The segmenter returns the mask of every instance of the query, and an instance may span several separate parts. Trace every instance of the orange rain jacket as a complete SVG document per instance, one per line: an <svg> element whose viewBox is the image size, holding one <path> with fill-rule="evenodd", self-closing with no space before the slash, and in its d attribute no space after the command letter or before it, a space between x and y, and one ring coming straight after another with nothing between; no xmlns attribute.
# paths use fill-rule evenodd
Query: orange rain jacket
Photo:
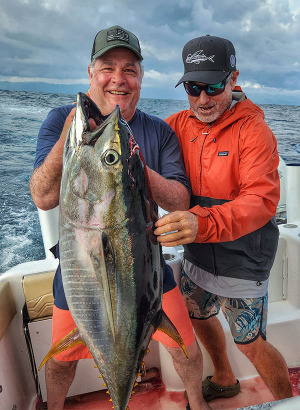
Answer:
<svg viewBox="0 0 300 410"><path fill-rule="evenodd" d="M191 212L197 215L199 225L197 237L193 243L186 246L184 256L189 261L211 273L227 276L259 281L266 279L273 264L278 242L278 228L274 217L280 194L279 176L277 169L279 162L276 139L264 119L264 112L247 98L225 111L221 118L211 124L201 123L191 110L185 110L170 116L166 120L178 136L183 154L186 170L192 186ZM244 96L239 87L236 94Z"/></svg>

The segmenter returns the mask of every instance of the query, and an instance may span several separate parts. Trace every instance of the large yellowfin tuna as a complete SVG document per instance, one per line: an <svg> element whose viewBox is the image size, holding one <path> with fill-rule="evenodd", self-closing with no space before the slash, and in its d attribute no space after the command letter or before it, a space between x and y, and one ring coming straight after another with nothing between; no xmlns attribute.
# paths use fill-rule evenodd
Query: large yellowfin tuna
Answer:
<svg viewBox="0 0 300 410"><path fill-rule="evenodd" d="M87 345L104 379L116 410L126 409L139 370L152 335L158 327L176 340L185 349L175 328L161 309L163 272L161 248L153 232L156 214L147 179L146 170L140 152L129 127L123 118L119 106L108 116L104 117L91 99L84 94L78 93L76 113L66 140L60 198L60 259L64 290L69 308L77 328L49 352L43 363L50 357L78 343L83 343ZM88 118L93 118L98 126L94 131L90 131Z"/></svg>

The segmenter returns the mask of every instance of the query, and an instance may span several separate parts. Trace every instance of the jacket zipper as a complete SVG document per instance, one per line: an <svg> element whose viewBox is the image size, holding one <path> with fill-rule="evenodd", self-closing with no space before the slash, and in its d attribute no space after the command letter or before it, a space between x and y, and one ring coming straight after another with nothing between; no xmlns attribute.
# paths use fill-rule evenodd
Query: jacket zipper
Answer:
<svg viewBox="0 0 300 410"><path fill-rule="evenodd" d="M209 134L211 130L211 124L209 124L207 125L207 129L205 132L205 127L202 131L202 135L205 135L202 146L200 156L200 176L199 174L200 180L200 190L199 194L201 199L202 184L201 182L202 174L202 163L201 159L206 139ZM218 275L217 271L216 266L215 252L213 244L210 244L211 250L212 250L213 260L213 273L216 277Z"/></svg>
<svg viewBox="0 0 300 410"><path fill-rule="evenodd" d="M204 135L205 136L203 141L201 150L200 155L199 162L200 160L200 169L199 178L200 188L199 195L201 199L202 183L201 184L202 173L202 164L201 160L204 147L204 146L207 136L210 132L211 124L209 124L208 123L206 133L205 130L206 126L202 131L202 135Z"/></svg>

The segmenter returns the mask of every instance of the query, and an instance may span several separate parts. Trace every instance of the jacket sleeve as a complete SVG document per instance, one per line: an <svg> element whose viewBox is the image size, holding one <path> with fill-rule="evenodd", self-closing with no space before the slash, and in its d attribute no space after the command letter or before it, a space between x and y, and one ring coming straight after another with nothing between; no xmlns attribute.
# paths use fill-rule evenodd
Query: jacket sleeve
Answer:
<svg viewBox="0 0 300 410"><path fill-rule="evenodd" d="M210 208L195 206L189 210L198 217L199 228L197 236L194 242L202 243L205 242L220 242L233 241L264 226L276 213L276 209L280 196L280 185L278 171L279 158L277 150L277 142L272 132L262 117L247 118L240 128L239 143L239 182L240 191L236 198L221 205L214 205Z"/></svg>

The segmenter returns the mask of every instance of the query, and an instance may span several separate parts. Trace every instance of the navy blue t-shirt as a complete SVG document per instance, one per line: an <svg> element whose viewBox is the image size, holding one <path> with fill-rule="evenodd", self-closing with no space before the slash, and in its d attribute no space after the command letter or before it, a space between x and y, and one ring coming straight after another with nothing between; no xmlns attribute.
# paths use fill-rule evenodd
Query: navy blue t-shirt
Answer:
<svg viewBox="0 0 300 410"><path fill-rule="evenodd" d="M128 123L139 146L147 166L161 175L165 178L179 181L190 191L190 185L186 175L181 154L178 140L174 132L169 125L157 117L145 113L137 109L133 117ZM34 168L42 164L46 157L60 137L66 118L75 105L67 105L50 111L39 132L38 136L36 154ZM63 288L60 268L59 264L53 283L54 303L58 308L67 310L68 308ZM164 270L163 291L164 293L174 288L176 285L171 267L164 262ZM56 257L59 257L58 245L54 251Z"/></svg>

